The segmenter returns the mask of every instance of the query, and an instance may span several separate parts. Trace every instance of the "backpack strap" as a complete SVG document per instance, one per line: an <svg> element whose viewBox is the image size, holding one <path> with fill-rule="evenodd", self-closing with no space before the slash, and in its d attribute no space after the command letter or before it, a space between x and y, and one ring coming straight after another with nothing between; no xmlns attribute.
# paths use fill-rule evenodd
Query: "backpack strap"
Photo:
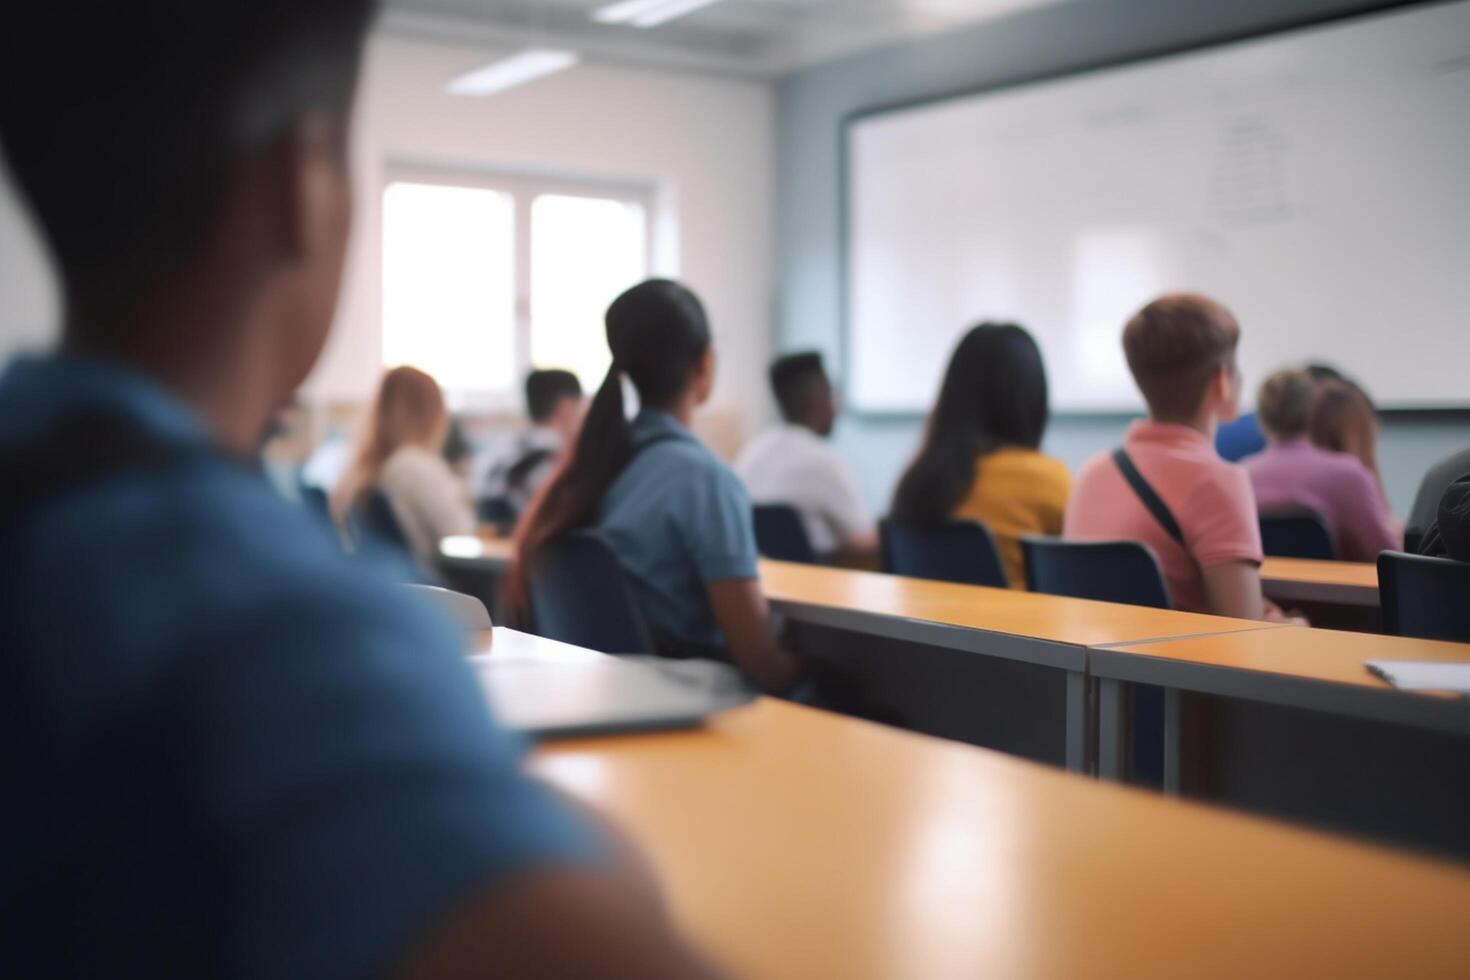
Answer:
<svg viewBox="0 0 1470 980"><path fill-rule="evenodd" d="M1142 475L1125 450L1120 447L1113 452L1112 458L1128 484L1149 512L1170 537L1182 546L1186 546L1185 538L1176 519L1160 496Z"/></svg>

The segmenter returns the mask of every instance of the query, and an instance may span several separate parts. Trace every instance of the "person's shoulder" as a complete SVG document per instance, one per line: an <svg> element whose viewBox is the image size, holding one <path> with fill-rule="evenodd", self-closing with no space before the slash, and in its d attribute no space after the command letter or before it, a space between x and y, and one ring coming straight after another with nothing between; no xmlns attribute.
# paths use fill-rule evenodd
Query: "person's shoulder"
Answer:
<svg viewBox="0 0 1470 980"><path fill-rule="evenodd" d="M1113 459L1112 451L1105 450L1096 453L1090 457L1078 468L1074 482L1079 485L1096 480L1110 469L1117 469Z"/></svg>

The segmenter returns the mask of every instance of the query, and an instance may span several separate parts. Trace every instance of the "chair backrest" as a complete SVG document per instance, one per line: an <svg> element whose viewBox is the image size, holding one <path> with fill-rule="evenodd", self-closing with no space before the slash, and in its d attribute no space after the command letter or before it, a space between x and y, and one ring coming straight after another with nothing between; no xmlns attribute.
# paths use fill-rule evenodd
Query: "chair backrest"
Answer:
<svg viewBox="0 0 1470 980"><path fill-rule="evenodd" d="M971 521L951 521L936 529L917 529L905 526L891 519L885 519L880 524L883 569L890 574L1000 588L1009 586L992 533L982 524Z"/></svg>
<svg viewBox="0 0 1470 980"><path fill-rule="evenodd" d="M470 631L489 630L494 626L488 611L482 601L473 596L436 586L406 582L403 587L410 590L426 602L438 608L463 628Z"/></svg>
<svg viewBox="0 0 1470 980"><path fill-rule="evenodd" d="M1041 537L1022 537L1021 542L1026 570L1027 586L1032 591L1054 595L1168 609L1172 604L1157 558L1147 546L1135 541L1073 542Z"/></svg>
<svg viewBox="0 0 1470 980"><path fill-rule="evenodd" d="M331 520L329 500L326 491L321 487L302 483L299 488L300 498L307 511L327 521Z"/></svg>
<svg viewBox="0 0 1470 980"><path fill-rule="evenodd" d="M1384 631L1392 635L1463 642L1470 642L1470 563L1398 552L1382 552L1377 563Z"/></svg>
<svg viewBox="0 0 1470 980"><path fill-rule="evenodd" d="M1259 518L1264 554L1268 556L1294 558L1332 560L1336 558L1336 552L1330 532L1323 518L1312 510L1293 510L1262 512Z"/></svg>
<svg viewBox="0 0 1470 980"><path fill-rule="evenodd" d="M818 559L799 514L793 507L783 504L764 504L753 507L754 531L758 550L762 556L778 560L811 564L817 563Z"/></svg>
<svg viewBox="0 0 1470 980"><path fill-rule="evenodd" d="M655 653L651 635L638 609L630 582L609 543L595 531L572 531L545 548L537 560L529 581L531 613L536 633L545 637L608 653L645 654Z"/></svg>
<svg viewBox="0 0 1470 980"><path fill-rule="evenodd" d="M395 547L407 552L410 548L409 542L385 494L380 490L375 490L356 509L350 520L351 537L359 548L370 542L379 546Z"/></svg>
<svg viewBox="0 0 1470 980"><path fill-rule="evenodd" d="M519 513L517 509L510 499L505 497L491 497L478 500L476 505L477 517L483 524L492 524L504 527L511 527L516 523Z"/></svg>

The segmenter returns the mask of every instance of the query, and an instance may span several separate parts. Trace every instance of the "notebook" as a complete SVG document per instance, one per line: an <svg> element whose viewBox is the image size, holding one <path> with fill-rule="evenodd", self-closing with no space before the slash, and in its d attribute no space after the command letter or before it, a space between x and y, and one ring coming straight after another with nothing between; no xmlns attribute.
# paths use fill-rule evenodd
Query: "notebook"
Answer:
<svg viewBox="0 0 1470 980"><path fill-rule="evenodd" d="M1401 690L1424 690L1457 692L1463 694L1470 694L1470 662L1462 663L1425 662L1388 660L1367 661L1368 670Z"/></svg>

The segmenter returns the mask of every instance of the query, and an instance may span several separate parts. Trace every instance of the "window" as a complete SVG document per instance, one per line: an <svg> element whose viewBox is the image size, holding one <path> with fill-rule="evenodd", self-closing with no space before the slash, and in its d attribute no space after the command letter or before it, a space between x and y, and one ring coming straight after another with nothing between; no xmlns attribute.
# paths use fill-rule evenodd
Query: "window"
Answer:
<svg viewBox="0 0 1470 980"><path fill-rule="evenodd" d="M647 276L649 263L649 194L639 189L542 180L467 176L459 178L403 173L390 180L383 193L382 243L383 357L385 365L412 364L436 376L456 408L510 409L518 406L520 381L528 369L558 367L574 371L590 391L600 384L610 361L603 330L603 312L619 293Z"/></svg>

